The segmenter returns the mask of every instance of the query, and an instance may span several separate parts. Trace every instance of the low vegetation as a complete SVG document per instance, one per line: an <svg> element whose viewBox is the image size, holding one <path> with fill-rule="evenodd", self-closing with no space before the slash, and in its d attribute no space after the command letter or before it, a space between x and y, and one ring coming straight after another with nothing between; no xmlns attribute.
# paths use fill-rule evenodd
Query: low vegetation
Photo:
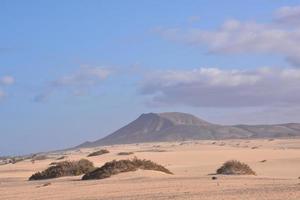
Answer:
<svg viewBox="0 0 300 200"><path fill-rule="evenodd" d="M109 151L105 149L101 149L101 150L90 153L87 157L90 157L102 155L108 153L109 153Z"/></svg>
<svg viewBox="0 0 300 200"><path fill-rule="evenodd" d="M56 178L66 176L75 176L87 173L94 170L95 169L93 163L88 160L84 159L82 159L78 161L62 161L57 163L53 166L51 166L45 170L41 172L38 172L32 175L29 179L30 180L40 180L45 179Z"/></svg>
<svg viewBox="0 0 300 200"><path fill-rule="evenodd" d="M16 163L30 159L33 159L36 154L31 154L33 155L16 156L11 157L9 156L4 157L0 157L0 165L12 164L16 164Z"/></svg>
<svg viewBox="0 0 300 200"><path fill-rule="evenodd" d="M7 160L6 159L6 164L11 164L9 163L14 164L15 164L24 160L25 159L17 157L13 157L11 158Z"/></svg>
<svg viewBox="0 0 300 200"><path fill-rule="evenodd" d="M67 156L62 156L60 157L59 157L55 160L62 160L67 158Z"/></svg>
<svg viewBox="0 0 300 200"><path fill-rule="evenodd" d="M116 155L122 155L120 156L125 155L131 155L135 153L131 152L120 152Z"/></svg>
<svg viewBox="0 0 300 200"><path fill-rule="evenodd" d="M225 162L219 169L218 168L216 172L217 174L232 175L255 175L256 173L246 164L236 160L232 160Z"/></svg>
<svg viewBox="0 0 300 200"><path fill-rule="evenodd" d="M34 155L33 157L32 155L32 160L37 161L49 159L46 155Z"/></svg>
<svg viewBox="0 0 300 200"><path fill-rule="evenodd" d="M39 186L37 186L37 188L46 187L51 185L53 183L49 182L47 183L45 183Z"/></svg>
<svg viewBox="0 0 300 200"><path fill-rule="evenodd" d="M169 174L174 174L161 165L149 160L134 158L135 159L129 160L130 159L124 160L120 160L118 161L114 160L110 162L105 163L102 167L96 169L86 174L82 177L82 180L98 179L102 179L107 178L120 173L126 172L135 171L139 169L148 170L160 171Z"/></svg>
<svg viewBox="0 0 300 200"><path fill-rule="evenodd" d="M6 160L6 164L12 163L10 164L15 164L19 162L23 161L27 159L26 157L12 157Z"/></svg>
<svg viewBox="0 0 300 200"><path fill-rule="evenodd" d="M166 150L160 149L150 149L148 150L140 150L136 152L168 152Z"/></svg>

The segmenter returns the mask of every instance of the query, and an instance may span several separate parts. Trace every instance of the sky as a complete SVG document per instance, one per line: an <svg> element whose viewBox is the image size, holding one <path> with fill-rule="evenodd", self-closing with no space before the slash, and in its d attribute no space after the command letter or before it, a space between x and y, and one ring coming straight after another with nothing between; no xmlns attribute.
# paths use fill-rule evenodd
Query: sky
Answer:
<svg viewBox="0 0 300 200"><path fill-rule="evenodd" d="M271 1L267 0L230 0L226 1L208 0L173 0L159 1L133 0L119 1L115 0L81 1L71 0L33 1L1 0L0 5L0 126L0 155L16 155L67 148L88 141L93 141L109 134L130 122L143 113L176 111L190 113L211 122L223 124L268 124L294 122L300 122L300 1L292 0Z"/></svg>

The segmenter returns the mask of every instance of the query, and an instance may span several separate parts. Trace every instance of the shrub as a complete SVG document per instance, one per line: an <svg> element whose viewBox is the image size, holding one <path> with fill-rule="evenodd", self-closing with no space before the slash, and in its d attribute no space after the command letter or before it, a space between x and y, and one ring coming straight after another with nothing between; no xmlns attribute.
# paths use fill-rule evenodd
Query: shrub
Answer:
<svg viewBox="0 0 300 200"><path fill-rule="evenodd" d="M132 155L134 153L132 152L120 152L116 155Z"/></svg>
<svg viewBox="0 0 300 200"><path fill-rule="evenodd" d="M25 159L21 157L12 157L9 161L9 163L15 164L19 162L26 160Z"/></svg>
<svg viewBox="0 0 300 200"><path fill-rule="evenodd" d="M62 161L57 163L56 162L54 166L51 166L45 170L41 172L38 172L32 175L29 179L30 180L40 180L45 179L56 178L66 176L75 176L90 172L90 171L94 170L94 166L93 163L88 160L84 159L82 159L78 161Z"/></svg>
<svg viewBox="0 0 300 200"><path fill-rule="evenodd" d="M139 169L160 171L169 174L174 174L161 165L155 163L149 160L143 160L136 158L135 158L131 160L127 159L128 160L120 160L118 161L114 160L110 162L105 163L102 167L98 168L93 171L86 174L82 177L82 180L98 179L102 179L110 177L110 176L125 172L135 171Z"/></svg>
<svg viewBox="0 0 300 200"><path fill-rule="evenodd" d="M219 169L218 168L216 172L217 174L234 175L255 175L256 173L246 164L236 160L232 160L225 162Z"/></svg>
<svg viewBox="0 0 300 200"><path fill-rule="evenodd" d="M45 155L34 155L33 157L32 155L32 160L43 160L50 159Z"/></svg>
<svg viewBox="0 0 300 200"><path fill-rule="evenodd" d="M59 157L55 160L62 160L68 157L64 156L60 156L62 157Z"/></svg>
<svg viewBox="0 0 300 200"><path fill-rule="evenodd" d="M109 151L105 149L101 149L101 150L94 152L90 153L87 157L97 156L102 155L108 153L109 153Z"/></svg>

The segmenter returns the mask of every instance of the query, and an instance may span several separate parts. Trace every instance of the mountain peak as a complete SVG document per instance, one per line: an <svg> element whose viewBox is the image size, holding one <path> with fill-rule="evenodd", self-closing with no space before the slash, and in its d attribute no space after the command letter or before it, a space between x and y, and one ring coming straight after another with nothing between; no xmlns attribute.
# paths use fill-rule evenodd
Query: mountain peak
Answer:
<svg viewBox="0 0 300 200"><path fill-rule="evenodd" d="M258 125L246 125L226 126L210 123L204 120L198 118L191 114L178 112L165 112L161 113L145 113L141 115L135 120L111 134L103 138L93 142L87 142L78 146L79 147L88 147L104 145L147 142L168 141L172 141L196 139L196 140L203 139L207 140L212 139L225 139L242 138L289 137L300 136L300 124L293 124L271 125L266 126Z"/></svg>
<svg viewBox="0 0 300 200"><path fill-rule="evenodd" d="M206 125L210 125L212 124L204 120L198 118L193 115L187 113L177 112L164 112L162 113L158 113L159 116L169 120L175 124L178 125L196 125L201 126Z"/></svg>

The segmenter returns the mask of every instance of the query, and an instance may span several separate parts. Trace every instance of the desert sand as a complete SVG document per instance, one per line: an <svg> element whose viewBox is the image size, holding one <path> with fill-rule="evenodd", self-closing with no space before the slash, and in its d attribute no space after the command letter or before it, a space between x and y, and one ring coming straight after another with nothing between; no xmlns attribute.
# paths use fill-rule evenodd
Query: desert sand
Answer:
<svg viewBox="0 0 300 200"><path fill-rule="evenodd" d="M252 200L256 199L289 200L300 200L300 139L277 139L273 140L261 139L259 140L230 140L210 141L206 140L198 141L173 142L118 145L83 149L49 154L50 159L43 160L33 163L29 160L0 166L0 200L6 200L79 200L103 200L112 199L116 200L137 199L190 199L217 200L225 199ZM140 170L116 175L109 178L100 180L82 181L81 176L67 177L37 181L28 181L28 177L34 173L46 168L60 156L66 155L68 160L75 160L86 157L89 153L102 148L108 149L111 153L93 157L87 157L97 166L101 166L108 161L135 157L149 159L163 165L175 174L173 175L165 174L160 172ZM235 159L247 163L257 174L256 176L218 175L212 175L225 161ZM120 152L134 152L134 154L122 156L116 154ZM212 176L216 176L217 180L212 180Z"/></svg>

